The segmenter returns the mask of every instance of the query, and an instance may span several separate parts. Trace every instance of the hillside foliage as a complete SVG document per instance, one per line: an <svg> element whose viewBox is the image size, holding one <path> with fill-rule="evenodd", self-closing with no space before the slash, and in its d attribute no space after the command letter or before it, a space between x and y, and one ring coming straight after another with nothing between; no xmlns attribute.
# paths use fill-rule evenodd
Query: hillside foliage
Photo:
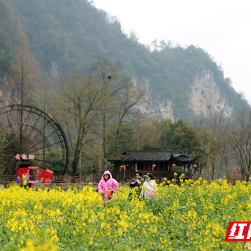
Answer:
<svg viewBox="0 0 251 251"><path fill-rule="evenodd" d="M226 97L228 103L233 109L233 116L237 130L239 125L238 111L248 106L247 101L240 94L235 91L229 78L224 78L223 70L205 50L191 45L187 47L173 46L171 41L160 41L154 40L151 47L139 43L137 36L133 31L129 36L123 33L120 23L116 17L111 17L105 12L96 8L90 0L0 0L0 91L5 94L4 87L11 87L10 77L17 83L20 76L18 69L20 61L18 56L22 51L22 45L27 44L27 53L34 68L27 76L34 89L29 87L27 92L32 98L29 102L34 105L52 113L66 129L71 147L71 162L74 167L73 173L77 173L81 160L85 161L85 172L102 174L102 167L112 168L107 162L107 157L114 157L127 149L150 150L179 150L192 155L199 153L204 154L199 163L208 170L207 176L211 175L213 180L216 173L214 166L219 162L218 177L222 173L221 166L225 166L227 172L231 164L230 160L236 145L228 146L230 139L229 135L225 136L226 130L217 131L201 126L191 126L195 121L193 109L189 108L190 96L195 78L207 72L211 72L222 97ZM97 116L93 124L87 126L87 130L79 130L81 138L76 137L79 128L85 129L79 115L80 127L74 127L74 120L69 114L70 102L64 101L62 105L58 100L63 101L62 90L58 76L63 76L63 82L78 76L86 76L80 80L95 79L96 87L102 94L102 98L94 99L97 104L91 112L91 119ZM172 101L174 120L148 121L143 114L138 115L136 109L139 99L144 100L144 91L136 92L133 88L145 87L149 83L150 102L161 103ZM250 167L249 162L241 163L242 169L242 179L249 179ZM68 82L69 99L80 94L79 88L73 95L72 82ZM86 108L86 99L79 98L78 101L83 101L82 105ZM248 136L250 132L247 126L243 129ZM53 99L59 107L54 105L48 101ZM132 86L133 80L137 80L137 86ZM1 104L7 104L2 97ZM217 119L207 118L216 123ZM10 93L4 97L11 99ZM120 77L117 83L115 76ZM12 103L17 101L12 97Z"/></svg>
<svg viewBox="0 0 251 251"><path fill-rule="evenodd" d="M15 16L13 11L10 7L10 6L6 4L4 0L0 0L0 78L5 74L8 72L9 65L14 58L14 55L17 47L20 40L23 36L24 35L21 30L18 20Z"/></svg>
<svg viewBox="0 0 251 251"><path fill-rule="evenodd" d="M133 76L141 86L147 80L150 84L150 95L152 99L163 102L171 99L174 105L174 113L175 119L180 118L190 122L194 112L188 108L188 104L192 85L195 77L200 75L204 71L211 71L220 90L226 97L230 106L238 107L247 105L246 101L233 89L230 78L225 79L222 70L203 49L192 46L185 48L178 46L174 47L170 41L153 41L153 52L149 47L139 43L136 34L132 32L129 36L123 33L120 23L116 17L109 16L106 12L96 9L92 2L85 0L46 0L42 1L36 0L9 0L10 6L0 7L1 11L8 14L1 15L0 32L4 33L13 42L0 42L0 59L4 60L2 68L5 72L9 63L13 58L12 47L20 37L18 30L19 24L14 20L19 20L23 31L27 38L31 52L39 63L42 70L48 74L51 78L60 73L66 74L78 71L86 73L90 73L90 62L94 60L97 55L102 55L109 52L113 54L113 62L119 61L123 66L122 71L125 76ZM6 32L7 23L13 27L12 31ZM1 0L2 6L4 0Z"/></svg>

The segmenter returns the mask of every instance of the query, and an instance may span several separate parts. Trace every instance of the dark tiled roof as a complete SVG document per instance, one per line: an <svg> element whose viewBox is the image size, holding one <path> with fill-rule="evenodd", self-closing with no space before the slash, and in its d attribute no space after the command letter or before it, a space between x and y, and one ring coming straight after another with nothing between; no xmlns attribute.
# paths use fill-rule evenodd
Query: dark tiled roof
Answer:
<svg viewBox="0 0 251 251"><path fill-rule="evenodd" d="M184 156L178 156L180 157L173 156L174 159L179 162L193 162L197 160L200 156L200 155L194 157L190 157L186 155Z"/></svg>
<svg viewBox="0 0 251 251"><path fill-rule="evenodd" d="M196 159L200 156L192 157L190 157L186 155L182 152L172 151L126 151L121 155L111 159L108 160L111 161L119 161L117 160L124 161L167 161L173 158L178 161L185 162L189 162L194 161L195 157Z"/></svg>

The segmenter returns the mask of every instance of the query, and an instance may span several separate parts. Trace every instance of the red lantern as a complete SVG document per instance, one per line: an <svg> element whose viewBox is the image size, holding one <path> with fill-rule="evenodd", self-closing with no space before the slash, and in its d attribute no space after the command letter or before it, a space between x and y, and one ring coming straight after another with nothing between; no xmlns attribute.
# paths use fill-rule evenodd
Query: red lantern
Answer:
<svg viewBox="0 0 251 251"><path fill-rule="evenodd" d="M121 171L122 170L124 169L124 165L121 165L120 168L120 173Z"/></svg>
<svg viewBox="0 0 251 251"><path fill-rule="evenodd" d="M126 166L125 165L121 165L120 168L120 173L121 171L122 170L126 171Z"/></svg>
<svg viewBox="0 0 251 251"><path fill-rule="evenodd" d="M156 166L154 163L152 166L152 170L153 170L157 167Z"/></svg>
<svg viewBox="0 0 251 251"><path fill-rule="evenodd" d="M175 167L176 165L177 164L172 164L172 167Z"/></svg>
<svg viewBox="0 0 251 251"><path fill-rule="evenodd" d="M197 165L193 165L193 168L196 169Z"/></svg>

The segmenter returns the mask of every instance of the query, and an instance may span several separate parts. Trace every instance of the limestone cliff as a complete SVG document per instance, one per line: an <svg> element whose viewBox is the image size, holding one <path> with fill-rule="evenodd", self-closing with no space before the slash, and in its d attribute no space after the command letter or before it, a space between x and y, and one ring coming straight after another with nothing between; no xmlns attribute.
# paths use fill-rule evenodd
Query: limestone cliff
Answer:
<svg viewBox="0 0 251 251"><path fill-rule="evenodd" d="M213 77L213 74L209 71L205 71L201 73L201 75L196 77L194 81L194 83L192 87L192 93L190 94L189 107L191 107L195 114L195 115L199 115L202 113L205 115L210 115L216 112L220 112L222 113L227 117L231 116L233 109L233 108L229 106L227 101L226 98L223 93L221 93Z"/></svg>
<svg viewBox="0 0 251 251"><path fill-rule="evenodd" d="M157 100L153 100L150 95L149 87L149 83L150 82L146 81L143 87L144 88L146 92L145 99L137 106L138 108L142 113L158 120L164 119L168 119L171 118L173 122L174 121L173 110L173 104L171 100L170 99L166 99L165 102L160 102ZM135 78L133 80L134 85L137 85L137 82Z"/></svg>
<svg viewBox="0 0 251 251"><path fill-rule="evenodd" d="M233 111L233 107L229 106L225 96L219 89L214 79L213 74L209 71L203 71L199 76L195 77L193 84L191 86L192 90L190 94L189 104L187 108L191 108L196 116L203 114L208 116L216 112L221 112L227 117L231 116ZM152 100L149 90L149 84L146 80L145 85L146 93L145 102L139 105L138 107L142 113L147 115L158 120L165 119L171 119L173 122L176 118L173 109L175 105L169 97L165 101L160 102L157 100ZM134 82L135 84L135 78Z"/></svg>

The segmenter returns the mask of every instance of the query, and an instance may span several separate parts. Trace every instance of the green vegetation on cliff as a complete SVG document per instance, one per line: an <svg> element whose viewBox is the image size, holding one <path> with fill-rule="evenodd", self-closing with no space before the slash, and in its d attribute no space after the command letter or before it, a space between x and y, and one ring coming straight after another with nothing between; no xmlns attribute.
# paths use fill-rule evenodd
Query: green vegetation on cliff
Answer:
<svg viewBox="0 0 251 251"><path fill-rule="evenodd" d="M149 81L150 96L156 101L164 102L168 99L172 99L175 119L180 118L189 121L194 112L188 108L189 99L194 78L198 76L204 71L211 71L220 90L226 97L230 106L238 107L247 105L246 101L232 88L230 79L224 79L223 72L205 51L192 45L187 48L173 47L170 42L158 41L153 42L154 50L150 51L148 47L139 43L136 35L132 33L129 37L122 32L120 23L116 18L110 17L103 11L96 9L91 2L84 0L9 0L10 8L3 4L3 0L0 0L1 6L0 11L7 14L7 19L0 14L0 18L6 20L0 22L0 32L6 35L7 24L18 30L18 25L15 26L15 16L19 19L23 31L27 37L30 51L34 55L42 70L52 78L58 73L69 73L79 71L88 72L90 63L96 56L111 52L113 56L113 61L119 61L123 66L122 73L126 75L135 77L139 85ZM13 57L12 44L7 41L0 43L0 60L4 61L1 66L4 72ZM18 32L14 31L12 41L17 41L19 37Z"/></svg>
<svg viewBox="0 0 251 251"><path fill-rule="evenodd" d="M18 45L19 42L23 35L17 18L16 19L12 9L6 4L4 0L0 0L0 78L5 74L8 72L8 68L10 63L14 58L14 54Z"/></svg>

